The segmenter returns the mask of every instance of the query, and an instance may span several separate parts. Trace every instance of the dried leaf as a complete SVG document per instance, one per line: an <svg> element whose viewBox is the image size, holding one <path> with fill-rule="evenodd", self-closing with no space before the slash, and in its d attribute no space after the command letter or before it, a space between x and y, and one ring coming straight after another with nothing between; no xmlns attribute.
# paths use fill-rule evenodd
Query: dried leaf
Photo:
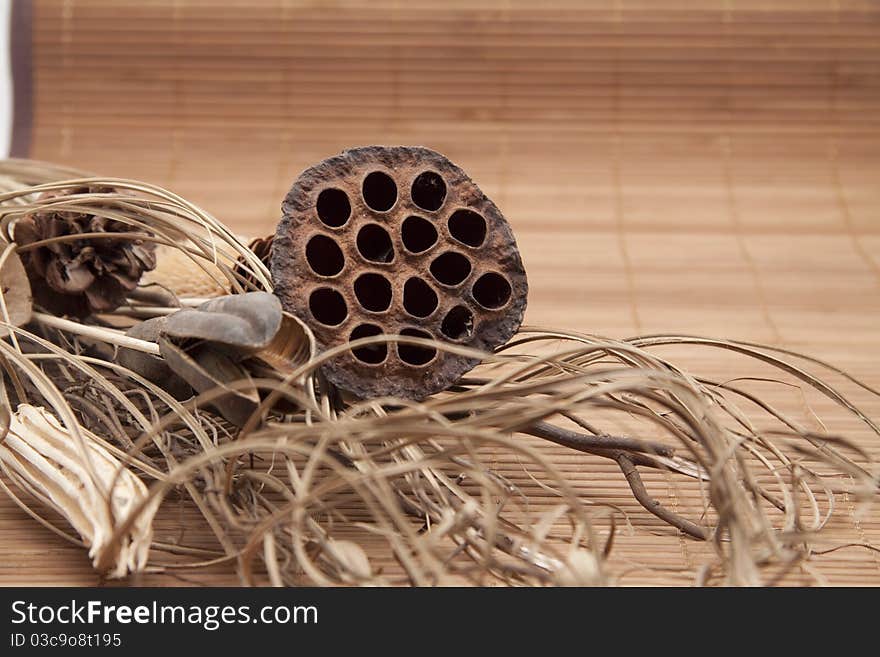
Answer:
<svg viewBox="0 0 880 657"><path fill-rule="evenodd" d="M179 310L166 318L163 335L177 339L200 339L228 347L232 352L243 357L267 347L276 336L282 324L282 311L280 301L274 295L264 292L231 295L210 300L195 308Z"/></svg>
<svg viewBox="0 0 880 657"><path fill-rule="evenodd" d="M251 369L256 376L283 377L315 355L315 342L310 330L295 316L282 312L279 301L271 294L256 292L213 299L195 309L183 309L168 316L144 321L127 331L127 335L159 344L162 357L127 349L119 349L118 360L122 365L160 385L180 400L191 396L193 388L201 394L217 387L226 388L229 393L216 400L213 405L226 419L240 427L251 415L261 400L255 386L242 390L230 390L227 384L250 379Z"/></svg>
<svg viewBox="0 0 880 657"><path fill-rule="evenodd" d="M162 356L169 368L199 393L203 393L218 388L226 390L226 394L212 401L211 405L226 419L237 426L243 426L255 411L260 402L259 395L253 383L246 389L233 390L226 384L250 379L248 372L239 364L226 354L213 348L209 343L201 343L187 350L162 336L158 342Z"/></svg>
<svg viewBox="0 0 880 657"><path fill-rule="evenodd" d="M5 260L0 271L0 291L8 318L2 315L2 306L0 306L0 319L16 326L21 326L30 321L32 313L32 294L26 271L20 258L15 252L7 252L5 256ZM9 329L0 326L0 338L9 335Z"/></svg>
<svg viewBox="0 0 880 657"><path fill-rule="evenodd" d="M81 451L80 444L60 423L55 416L41 408L22 404L12 417L7 437L0 445L0 466L11 479L44 503L65 517L90 548L89 555L97 568L99 563L115 563L110 576L120 577L143 569L147 562L152 536L152 522L159 505L159 497L152 500L132 523L130 530L119 542L112 540L117 527L121 526L147 496L147 487L102 445L99 438L84 428L80 429L86 454ZM111 503L109 510L104 494L109 490Z"/></svg>
<svg viewBox="0 0 880 657"><path fill-rule="evenodd" d="M270 365L278 372L286 374L314 357L316 353L315 341L311 331L298 317L283 311L280 328L270 343L256 354L256 357Z"/></svg>
<svg viewBox="0 0 880 657"><path fill-rule="evenodd" d="M184 400L193 396L192 387L183 379L172 371L164 359L158 356L133 349L125 348L119 348L116 359L119 364L142 376L153 383L160 386L177 400ZM166 321L166 317L158 317L138 323L126 332L126 335L151 342L157 342L161 334Z"/></svg>

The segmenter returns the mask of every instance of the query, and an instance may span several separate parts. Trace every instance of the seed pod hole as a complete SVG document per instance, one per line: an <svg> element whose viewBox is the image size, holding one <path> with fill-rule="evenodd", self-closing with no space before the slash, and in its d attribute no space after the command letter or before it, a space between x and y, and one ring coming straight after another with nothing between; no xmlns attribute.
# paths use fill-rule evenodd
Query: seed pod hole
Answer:
<svg viewBox="0 0 880 657"><path fill-rule="evenodd" d="M352 353L355 358L360 361L367 364L379 364L385 361L388 351L388 343L376 343L378 344L366 345L352 349ZM381 335L382 331L381 327L371 324L360 324L350 333L350 341Z"/></svg>
<svg viewBox="0 0 880 657"><path fill-rule="evenodd" d="M468 338L473 334L474 326L474 319L472 311L464 306L460 305L452 308L443 319L441 327L441 332L447 337L453 340L459 340Z"/></svg>
<svg viewBox="0 0 880 657"><path fill-rule="evenodd" d="M354 283L354 290L357 300L364 309L374 312L382 312L388 309L391 303L392 297L392 289L391 284L385 277L380 274L374 273L366 273L359 276Z"/></svg>
<svg viewBox="0 0 880 657"><path fill-rule="evenodd" d="M334 188L329 188L321 191L318 197L316 207L318 216L322 223L330 227L342 227L348 220L351 213L351 206L348 197L344 191Z"/></svg>
<svg viewBox="0 0 880 657"><path fill-rule="evenodd" d="M395 204L397 199L397 187L393 179L388 175L379 171L375 171L367 175L364 180L362 189L364 200L369 207L376 211L382 212L390 210Z"/></svg>
<svg viewBox="0 0 880 657"><path fill-rule="evenodd" d="M308 241L306 248L306 258L309 265L314 272L323 276L333 276L339 273L344 267L344 255L336 241L326 235L316 235Z"/></svg>
<svg viewBox="0 0 880 657"><path fill-rule="evenodd" d="M482 306L489 309L495 309L503 307L510 300L512 289L510 284L505 277L495 272L488 272L479 277L473 287L473 298Z"/></svg>
<svg viewBox="0 0 880 657"><path fill-rule="evenodd" d="M348 310L347 305L342 295L337 291L331 288L318 288L312 292L309 298L309 308L312 315L318 322L328 326L336 326L342 323L346 318L348 314Z"/></svg>
<svg viewBox="0 0 880 657"><path fill-rule="evenodd" d="M438 351L434 348L417 345L398 343L397 348L400 359L405 363L416 366L421 366L431 362L435 357ZM401 336L429 339L433 339L431 335L425 331L411 328L405 328L400 331Z"/></svg>
<svg viewBox="0 0 880 657"><path fill-rule="evenodd" d="M439 302L436 292L424 281L417 277L412 277L407 280L404 286L403 301L404 308L409 314L419 318L427 317L435 311Z"/></svg>
<svg viewBox="0 0 880 657"><path fill-rule="evenodd" d="M428 250L436 244L438 237L438 232L432 223L425 219L417 216L410 216L405 219L402 225L401 234L402 240L405 248L412 253L417 254Z"/></svg>
<svg viewBox="0 0 880 657"><path fill-rule="evenodd" d="M415 179L411 188L411 197L414 203L419 207L428 211L436 211L441 207L445 199L447 192L447 188L444 180L438 173L431 171L426 171L419 174Z"/></svg>
<svg viewBox="0 0 880 657"><path fill-rule="evenodd" d="M382 227L377 224L367 224L362 227L358 233L356 242L359 253L368 261L382 264L392 262L394 258L394 250L391 238L388 232Z"/></svg>
<svg viewBox="0 0 880 657"><path fill-rule="evenodd" d="M430 266L430 270L435 279L444 285L453 286L460 284L467 278L471 271L471 263L466 257L459 253L449 251L442 254L433 261Z"/></svg>
<svg viewBox="0 0 880 657"><path fill-rule="evenodd" d="M473 247L481 247L486 237L487 228L485 219L479 214L467 209L458 209L450 217L448 221L448 226L451 236L466 245Z"/></svg>

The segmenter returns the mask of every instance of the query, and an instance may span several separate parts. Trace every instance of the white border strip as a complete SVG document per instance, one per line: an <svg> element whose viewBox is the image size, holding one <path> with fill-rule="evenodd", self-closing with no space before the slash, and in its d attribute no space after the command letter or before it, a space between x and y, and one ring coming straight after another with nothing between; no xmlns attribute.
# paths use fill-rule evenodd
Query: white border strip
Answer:
<svg viewBox="0 0 880 657"><path fill-rule="evenodd" d="M10 52L11 47L10 30L12 0L0 0L0 160L8 157L10 152L13 117L13 93L12 72Z"/></svg>

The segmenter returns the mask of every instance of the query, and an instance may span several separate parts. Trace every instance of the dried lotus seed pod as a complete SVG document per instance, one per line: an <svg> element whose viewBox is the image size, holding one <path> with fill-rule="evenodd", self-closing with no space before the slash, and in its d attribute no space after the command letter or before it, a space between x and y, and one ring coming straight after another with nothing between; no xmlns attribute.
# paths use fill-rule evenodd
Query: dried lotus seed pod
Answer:
<svg viewBox="0 0 880 657"><path fill-rule="evenodd" d="M303 319L313 331L320 348L325 350L359 338L385 334L431 338L488 351L510 340L522 322L528 290L526 276L511 229L499 210L464 172L439 153L420 147L370 147L349 150L307 169L295 181L282 206L283 216L275 235L270 268L283 307ZM393 342L352 349L328 362L322 370L331 383L362 398L390 395L417 400L449 387L479 361L432 348Z"/></svg>

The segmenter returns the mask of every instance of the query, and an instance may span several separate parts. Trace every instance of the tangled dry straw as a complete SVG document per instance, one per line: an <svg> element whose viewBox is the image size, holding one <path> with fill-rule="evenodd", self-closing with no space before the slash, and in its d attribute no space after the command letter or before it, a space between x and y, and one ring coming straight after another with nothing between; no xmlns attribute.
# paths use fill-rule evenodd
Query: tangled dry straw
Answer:
<svg viewBox="0 0 880 657"><path fill-rule="evenodd" d="M157 343L124 334L135 323L202 303L161 269L187 270L200 291L272 291L271 276L258 256L217 219L173 193L142 182L104 178L34 162L10 160L0 164L0 231L3 263L15 256L14 224L25 216L46 209L87 213L122 222L161 246L159 267L120 309L77 322L36 311L26 324L14 315L11 287L3 290L1 358L5 437L21 404L48 409L72 441L96 440L117 465L114 478L81 467L80 477L89 477L110 535L102 537L95 564L107 571L187 572L220 565L236 573L243 584L301 585L590 584L616 583L607 566L615 558L614 537L627 519L577 486L536 446L535 437L615 462L643 509L688 536L713 542L716 558L688 575L698 583L745 585L774 583L795 567L807 567L815 545L821 545L839 494L869 506L878 493L878 466L848 437L782 412L743 381L715 381L686 371L658 354L664 345L723 350L776 373L773 385L809 387L844 409L879 440L880 428L841 391L878 392L828 364L784 350L736 341L673 335L616 340L569 331L528 328L494 354L483 354L446 343L429 344L483 361L455 387L419 403L396 399L353 400L331 387L318 369L334 352L314 354L307 329L293 327L279 361L183 401L119 362L119 348L160 355ZM213 546L152 541L149 559L128 559L121 571L117 555L160 503L173 511L182 503L196 508L214 537ZM4 460L2 489L32 517L75 544L90 538L74 523ZM704 513L685 518L653 500L640 474L648 469L664 472L674 481L698 483ZM493 466L499 453L514 454L537 486L555 496L555 504L536 505L529 492ZM238 393L253 401L253 412L237 426L216 411L218 400ZM130 472L147 484L133 505L122 507L111 500ZM358 339L356 346L391 340L428 345L418 338L384 337ZM114 188L114 194L69 193L84 184Z"/></svg>

